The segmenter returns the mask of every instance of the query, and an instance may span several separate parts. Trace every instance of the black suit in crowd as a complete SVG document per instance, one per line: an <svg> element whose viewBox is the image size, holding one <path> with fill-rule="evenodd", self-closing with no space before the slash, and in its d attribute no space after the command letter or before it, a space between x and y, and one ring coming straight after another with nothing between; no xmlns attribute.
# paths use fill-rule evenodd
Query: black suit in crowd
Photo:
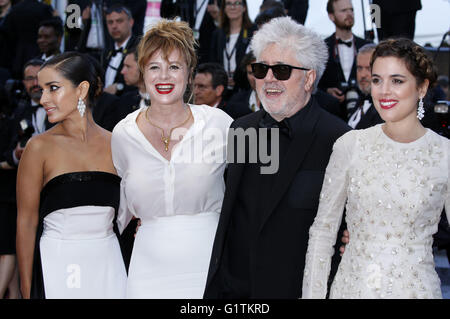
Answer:
<svg viewBox="0 0 450 319"><path fill-rule="evenodd" d="M112 5L119 4L126 6L131 12L134 22L132 29L132 34L135 36L140 37L143 33L146 9L147 4L145 0L107 0L103 2L107 7L111 7ZM66 23L65 30L67 35L66 42L66 51L75 50L81 52L89 52L98 59L100 60L100 56L86 48L86 44L91 24L91 19L83 20L84 27L83 30L76 28L68 28ZM103 19L103 25L105 45L107 47L113 46L113 40L109 34L106 23L106 19ZM81 12L88 6L90 6L93 0L69 0L68 4L74 3L80 6Z"/></svg>
<svg viewBox="0 0 450 319"><path fill-rule="evenodd" d="M133 35L137 36L141 36L143 33L147 4L147 0L106 0L105 2L108 8L114 5L122 5L127 7L131 12L134 22L132 29Z"/></svg>
<svg viewBox="0 0 450 319"><path fill-rule="evenodd" d="M365 97L361 95L361 96L356 105L356 109L357 108L363 105L365 100L368 99L371 104L371 106L367 111L367 112L362 115L360 120L356 126L355 125L355 129L365 129L376 125L384 122L381 118L374 105L371 97Z"/></svg>
<svg viewBox="0 0 450 319"><path fill-rule="evenodd" d="M16 223L17 214L16 203L16 179L17 169L0 169L0 255L7 254L16 254L15 245ZM6 162L9 156L8 152L11 152L10 147L10 142L14 133L11 120L6 114L0 112L0 162Z"/></svg>
<svg viewBox="0 0 450 319"><path fill-rule="evenodd" d="M23 66L28 60L41 53L37 44L37 35L40 22L52 18L53 10L51 6L42 3L35 0L24 0L12 7L9 13L4 20L0 31L2 43L0 45L0 66L7 68L10 72L13 78L18 79L22 79L23 75Z"/></svg>
<svg viewBox="0 0 450 319"><path fill-rule="evenodd" d="M123 67L123 63L126 55L127 50L128 50L132 47L136 46L139 42L139 38L132 34L128 42L125 48L124 48L122 60L117 70L115 78L113 83L123 83L124 85L123 93L133 90L135 87L125 85L124 76L120 73ZM103 52L101 60L103 63L102 67L106 74L107 69L111 59L114 53L114 43L111 43Z"/></svg>
<svg viewBox="0 0 450 319"><path fill-rule="evenodd" d="M5 154L6 159L11 166L15 166L12 154L17 145L21 138L19 134L21 130L20 122L25 119L29 126L31 126L33 121L33 115L36 111L38 107L43 107L40 105L32 106L30 101L22 101L22 103L19 103L14 110L11 121L12 121L12 132L13 132L9 148ZM47 117L45 119L45 130L47 130L56 124L48 122Z"/></svg>
<svg viewBox="0 0 450 319"><path fill-rule="evenodd" d="M341 109L339 100L330 94L320 89L317 89L315 93L313 95L315 98L319 106L320 106L330 113L338 117L342 118L343 114L342 109Z"/></svg>
<svg viewBox="0 0 450 319"><path fill-rule="evenodd" d="M137 110L140 106L141 97L137 88L133 87L134 89L127 92L122 95L116 103L114 107L113 127L121 120L131 113Z"/></svg>
<svg viewBox="0 0 450 319"><path fill-rule="evenodd" d="M415 20L417 11L422 9L421 2L420 0L373 0L373 4L379 5L381 10L381 28L377 28L378 38L382 40L392 37L406 37L410 39L414 39L415 27Z"/></svg>
<svg viewBox="0 0 450 319"><path fill-rule="evenodd" d="M236 70L233 76L235 83L235 87L233 93L240 89L248 89L249 87L248 81L245 72L240 68L240 64L244 56L249 45L254 32L256 31L256 26L254 25L248 29L242 28L236 43L235 54L236 52ZM224 52L228 38L228 37L224 30L220 28L218 28L214 31L211 42L210 51L209 62L214 62L218 63L224 67Z"/></svg>
<svg viewBox="0 0 450 319"><path fill-rule="evenodd" d="M250 96L252 92L252 88L248 90L242 90L232 95L227 103L226 111L228 115L229 115L234 119L236 119L246 115L252 113L252 109L250 108L249 103Z"/></svg>
<svg viewBox="0 0 450 319"><path fill-rule="evenodd" d="M309 0L282 0L287 11L288 16L290 16L299 23L304 25L306 19L309 6Z"/></svg>
<svg viewBox="0 0 450 319"><path fill-rule="evenodd" d="M337 46L337 40L334 32L331 36L325 39L329 51L329 55L327 63L326 68L318 84L319 88L325 91L329 88L335 87L336 88L340 88L342 82L346 82L344 72L343 72L339 58ZM349 79L356 79L356 59L357 51L364 45L370 42L358 37L355 35L353 35L354 40L354 44L356 48L355 53L355 57Z"/></svg>
<svg viewBox="0 0 450 319"><path fill-rule="evenodd" d="M164 18L172 18L176 16L180 16L182 20L188 22L190 27L194 29L196 17L196 0L162 0L161 3L160 15ZM199 36L198 43L199 45L197 53L198 61L197 65L207 62L209 62L209 52L210 44L213 39L212 35L216 27L214 20L207 10L206 10L199 29ZM204 5L213 4L215 0L206 0ZM219 7L220 7L221 1L217 1Z"/></svg>
<svg viewBox="0 0 450 319"><path fill-rule="evenodd" d="M98 98L95 105L92 110L93 119L98 125L107 130L112 131L115 124L114 115L115 105L119 99L119 97L115 95L106 92L102 92Z"/></svg>
<svg viewBox="0 0 450 319"><path fill-rule="evenodd" d="M343 121L323 110L312 97L307 105L293 116L279 124L280 130L279 139L280 151L279 170L274 174L260 174L260 168L268 165L260 163L228 163L225 194L211 259L204 298L299 298L301 294L303 274L310 227L316 215L325 171L335 140L350 129ZM270 122L276 122L263 110L241 117L232 123L231 128L249 128L270 127ZM249 146L246 142L245 151L248 160ZM334 269L339 258L337 253L332 269ZM259 141L252 144L257 148Z"/></svg>

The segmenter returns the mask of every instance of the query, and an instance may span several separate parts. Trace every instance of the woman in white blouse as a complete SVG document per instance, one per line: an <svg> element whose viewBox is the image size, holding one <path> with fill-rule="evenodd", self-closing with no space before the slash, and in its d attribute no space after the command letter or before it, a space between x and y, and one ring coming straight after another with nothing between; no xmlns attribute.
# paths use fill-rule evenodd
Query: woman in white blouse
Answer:
<svg viewBox="0 0 450 319"><path fill-rule="evenodd" d="M115 127L112 138L113 161L118 173L122 177L121 198L118 220L119 230L123 230L133 216L141 219L141 226L137 232L130 263L127 290L127 298L201 298L205 286L211 251L224 193L223 173L225 168L227 131L232 119L221 110L203 105L186 104L183 99L187 88L191 83L196 60L193 32L186 23L163 19L145 34L138 47L139 65L152 105L130 114Z"/></svg>

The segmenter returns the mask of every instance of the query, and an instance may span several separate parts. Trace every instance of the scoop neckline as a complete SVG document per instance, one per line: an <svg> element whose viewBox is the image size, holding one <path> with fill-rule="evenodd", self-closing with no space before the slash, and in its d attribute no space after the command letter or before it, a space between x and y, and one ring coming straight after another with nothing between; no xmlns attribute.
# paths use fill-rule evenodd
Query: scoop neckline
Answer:
<svg viewBox="0 0 450 319"><path fill-rule="evenodd" d="M430 131L430 129L426 128L425 127L426 132L421 136L415 140L410 142L400 142L396 141L387 135L384 131L382 127L384 124L382 123L378 125L380 133L384 136L384 138L391 142L392 143L401 146L405 146L414 145L421 142L422 140L426 138Z"/></svg>

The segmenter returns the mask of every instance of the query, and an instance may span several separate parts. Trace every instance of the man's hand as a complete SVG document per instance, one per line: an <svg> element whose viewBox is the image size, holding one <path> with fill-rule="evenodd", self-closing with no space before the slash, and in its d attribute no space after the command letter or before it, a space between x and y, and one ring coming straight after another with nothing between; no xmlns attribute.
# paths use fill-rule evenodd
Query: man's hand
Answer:
<svg viewBox="0 0 450 319"><path fill-rule="evenodd" d="M339 250L340 251L340 255L341 257L344 253L345 251L345 245L349 243L349 234L348 230L344 230L343 233L343 238L342 236L341 240L344 245L341 246Z"/></svg>
<svg viewBox="0 0 450 319"><path fill-rule="evenodd" d="M207 6L207 10L211 16L215 21L218 21L219 19L219 11L220 11L216 0L214 2L214 4L210 4Z"/></svg>
<svg viewBox="0 0 450 319"><path fill-rule="evenodd" d="M14 154L18 161L21 157L24 150L25 149L20 146L20 143L18 143L14 151Z"/></svg>
<svg viewBox="0 0 450 319"><path fill-rule="evenodd" d="M342 91L337 88L328 88L326 92L337 98L341 103L345 100L345 96L343 95Z"/></svg>

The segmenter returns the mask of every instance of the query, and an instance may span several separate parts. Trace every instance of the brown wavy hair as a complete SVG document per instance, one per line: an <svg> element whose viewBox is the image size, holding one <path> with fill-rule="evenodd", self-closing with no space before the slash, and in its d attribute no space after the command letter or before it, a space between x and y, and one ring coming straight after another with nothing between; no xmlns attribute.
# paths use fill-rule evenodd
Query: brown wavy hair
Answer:
<svg viewBox="0 0 450 319"><path fill-rule="evenodd" d="M405 62L405 64L409 72L416 78L416 82L418 86L422 85L426 79L429 81L429 89L434 84L437 78L437 72L433 61L424 48L409 39L403 38L396 39L390 39L380 42L376 47L372 55L370 65L372 69L376 59L380 57L395 57Z"/></svg>

